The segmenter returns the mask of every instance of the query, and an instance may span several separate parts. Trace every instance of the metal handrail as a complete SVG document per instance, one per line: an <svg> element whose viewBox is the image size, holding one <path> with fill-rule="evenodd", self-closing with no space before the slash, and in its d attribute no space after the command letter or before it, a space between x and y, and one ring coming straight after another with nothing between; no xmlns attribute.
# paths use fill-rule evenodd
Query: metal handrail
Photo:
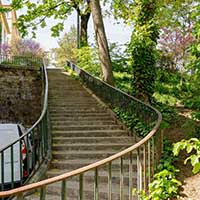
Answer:
<svg viewBox="0 0 200 200"><path fill-rule="evenodd" d="M56 182L62 182L61 191L61 199L65 200L67 196L66 189L66 181L70 178L75 176L79 176L79 193L79 198L83 199L83 184L82 180L85 173L89 171L95 171L94 177L95 183L94 189L95 193L94 198L96 200L98 199L98 169L99 171L103 165L108 165L108 199L111 200L112 198L111 190L112 178L112 164L115 160L120 159L120 199L123 199L123 160L128 154L129 160L129 199L132 200L132 191L133 185L132 181L133 169L133 154L136 153L137 163L137 167L136 171L137 175L137 190L143 190L141 189L147 190L147 185L150 181L155 169L155 167L159 158L159 154L161 150L161 135L159 131L160 124L162 119L160 112L151 106L143 103L129 95L101 81L101 85L102 84L122 94L136 102L145 106L145 108L149 108L154 113L152 118L155 118L156 123L152 129L145 137L135 144L128 148L124 150L109 157L86 166L63 174L58 176L40 181L39 182L23 186L22 187L3 192L0 192L0 197L4 197L16 195L21 199L23 199L23 193L35 189L40 188L40 199L45 199L45 187ZM83 80L89 88L93 88L86 80L83 75L91 77L91 80L100 81L88 74L88 73L69 62L68 64Z"/></svg>
<svg viewBox="0 0 200 200"><path fill-rule="evenodd" d="M9 188L13 188L17 186L22 185L29 180L32 175L36 172L44 161L50 156L49 147L48 143L49 143L48 131L47 122L47 117L48 95L48 84L47 73L45 64L44 59L40 61L40 66L42 66L42 71L44 88L43 101L43 108L40 116L38 120L34 123L32 127L30 128L22 135L15 141L1 149L0 150L0 155L1 177L0 190L5 190ZM10 180L7 184L4 179L4 173L5 169L4 164L6 152L10 152L11 160L11 169ZM19 157L20 173L20 180L17 180L17 184L14 175L15 177L14 166L13 160L15 159L13 149L17 150L18 148L20 153ZM26 158L23 158L22 151L21 153L24 144L26 148ZM6 63L10 62L15 63L14 60L16 58L9 58ZM28 62L31 61L31 58L28 58ZM27 62L27 59L25 58L23 59Z"/></svg>

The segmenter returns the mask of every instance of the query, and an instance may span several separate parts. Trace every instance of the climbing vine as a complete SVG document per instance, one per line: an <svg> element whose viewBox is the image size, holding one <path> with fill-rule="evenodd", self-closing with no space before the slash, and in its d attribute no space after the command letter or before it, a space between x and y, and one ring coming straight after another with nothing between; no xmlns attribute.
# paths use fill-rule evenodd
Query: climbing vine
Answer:
<svg viewBox="0 0 200 200"><path fill-rule="evenodd" d="M156 12L156 0L150 0L148 1L144 0L135 0L135 15L134 20L135 24L131 39L130 46L129 44L129 49L132 55L133 80L132 83L132 93L138 98L146 102L150 102L151 97L154 91L155 72L156 58L156 47L158 35L158 27L155 20Z"/></svg>

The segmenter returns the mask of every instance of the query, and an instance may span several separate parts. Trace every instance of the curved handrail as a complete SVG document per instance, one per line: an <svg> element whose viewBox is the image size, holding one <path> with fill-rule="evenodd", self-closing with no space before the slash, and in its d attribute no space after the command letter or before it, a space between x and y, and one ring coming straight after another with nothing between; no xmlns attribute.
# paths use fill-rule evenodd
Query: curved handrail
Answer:
<svg viewBox="0 0 200 200"><path fill-rule="evenodd" d="M3 148L0 149L0 160L1 168L0 189L4 191L4 186L5 182L4 177L4 158L5 152L10 151L11 161L11 170L10 179L11 188L14 188L15 181L14 178L14 163L13 165L14 157L14 153L13 151L17 149L21 150L24 143L26 144L26 148L27 156L25 160L20 153L19 158L20 172L20 180L17 180L21 185L31 177L34 172L38 170L44 159L46 159L49 155L48 139L47 134L48 136L47 119L48 96L48 81L45 60L41 60L43 80L44 90L43 98L42 111L40 116L31 128L30 128L22 135L19 138ZM10 63L15 63L15 58L10 58L6 60ZM33 61L29 57L28 61ZM27 165L26 169L22 166ZM37 60L37 64L39 64L39 60ZM40 149L36 151L36 147ZM43 152L40 155L39 151ZM26 62L28 60L24 58ZM37 144L35 143L37 139ZM26 173L25 175L22 173Z"/></svg>
<svg viewBox="0 0 200 200"><path fill-rule="evenodd" d="M0 192L0 197L4 197L12 195L22 195L24 192L35 189L39 188L43 189L40 191L43 191L44 187L53 183L60 181L65 185L65 183L66 179L79 175L79 176L84 174L86 172L92 170L97 170L102 166L108 164L110 167L114 160L121 159L125 156L129 154L131 160L132 160L132 152L137 151L138 166L136 167L141 167L140 159L141 153L139 152L142 147L143 151L143 159L146 155L146 150L149 158L148 162L153 165L152 166L148 166L150 171L146 172L145 170L145 175L147 172L149 176L153 173L154 169L155 162L157 162L152 158L154 158L156 153L154 150L156 141L153 138L159 130L160 124L162 120L162 117L160 112L156 109L149 105L145 104L139 100L109 85L108 84L101 81L102 83L115 90L127 96L137 102L144 105L156 113L157 117L156 119L156 123L153 128L145 137L135 144L128 148L122 151L102 160L96 162L75 170L63 174L58 176L40 181L39 182L23 186L19 188L14 189L4 192ZM80 77L81 73L84 73L90 76L88 73L74 65L75 64L68 63L74 71L76 71ZM143 176L143 172L139 169L138 178L142 180L141 176ZM132 188L130 184L129 189L130 193L128 194L132 195ZM98 185L95 181L95 189ZM130 161L130 165L132 166L132 162ZM96 172L95 174L95 179L96 181ZM140 187L138 187L138 189L143 189ZM139 183L140 186L143 183ZM64 191L62 193L66 194ZM120 190L121 192L121 188L120 186ZM95 79L94 77L91 78ZM150 183L150 178L149 181Z"/></svg>

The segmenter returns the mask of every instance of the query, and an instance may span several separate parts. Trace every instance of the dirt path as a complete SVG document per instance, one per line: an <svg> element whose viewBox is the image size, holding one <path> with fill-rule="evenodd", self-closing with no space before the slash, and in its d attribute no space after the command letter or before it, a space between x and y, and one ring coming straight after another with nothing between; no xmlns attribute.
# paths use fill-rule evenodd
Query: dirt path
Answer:
<svg viewBox="0 0 200 200"><path fill-rule="evenodd" d="M184 196L179 199L183 200L199 200L200 198L200 172L199 174L191 176L191 177L186 178L183 186L183 190L182 194Z"/></svg>

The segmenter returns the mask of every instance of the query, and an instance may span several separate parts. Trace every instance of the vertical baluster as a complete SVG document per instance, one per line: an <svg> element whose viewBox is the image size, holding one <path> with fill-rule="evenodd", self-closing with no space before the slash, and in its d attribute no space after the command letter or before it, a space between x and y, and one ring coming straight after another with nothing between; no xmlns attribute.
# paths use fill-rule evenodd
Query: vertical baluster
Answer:
<svg viewBox="0 0 200 200"><path fill-rule="evenodd" d="M152 138L152 151L151 149L152 153L152 165L151 163L152 169L152 173L151 171L152 175L153 176L155 168L155 150L154 139L154 135ZM152 177L151 176L151 178L152 178Z"/></svg>
<svg viewBox="0 0 200 200"><path fill-rule="evenodd" d="M33 170L35 168L36 162L36 149L35 144L36 146L35 141L35 129L33 129L32 133L31 131L32 145L32 164Z"/></svg>
<svg viewBox="0 0 200 200"><path fill-rule="evenodd" d="M148 156L147 154L148 158L148 164L147 162L148 166L148 184L150 184L151 180L151 144L149 139L148 141Z"/></svg>
<svg viewBox="0 0 200 200"><path fill-rule="evenodd" d="M20 166L20 185L24 184L23 183L23 164L22 151L22 139L20 139L19 142L19 150L20 154L19 152L20 160L20 164L19 162Z"/></svg>
<svg viewBox="0 0 200 200"><path fill-rule="evenodd" d="M112 162L109 162L108 169L108 200L112 200Z"/></svg>
<svg viewBox="0 0 200 200"><path fill-rule="evenodd" d="M139 193L142 189L142 170L141 161L140 150L138 147L137 152L137 189ZM139 195L138 198L139 199L140 199Z"/></svg>
<svg viewBox="0 0 200 200"><path fill-rule="evenodd" d="M146 144L144 144L143 147L143 188L145 192L146 190Z"/></svg>
<svg viewBox="0 0 200 200"><path fill-rule="evenodd" d="M27 140L25 142L26 146L26 150L27 154L26 152L26 158L27 170L27 174L29 177L30 171L30 160L28 159L30 159L29 155L30 151L29 138L29 136L28 135L24 137L24 140Z"/></svg>
<svg viewBox="0 0 200 200"><path fill-rule="evenodd" d="M41 144L40 131L40 127L38 123L37 128L37 144L36 148L37 146L36 151L37 153L36 162L40 163L41 151L41 146L40 148Z"/></svg>
<svg viewBox="0 0 200 200"><path fill-rule="evenodd" d="M44 187L41 187L40 192L40 200L45 200L46 192L46 186L42 186Z"/></svg>
<svg viewBox="0 0 200 200"><path fill-rule="evenodd" d="M64 180L62 181L61 192L61 200L66 200L67 196L67 192L66 189L67 191L66 184L66 180Z"/></svg>
<svg viewBox="0 0 200 200"><path fill-rule="evenodd" d="M129 157L129 200L132 200L132 196L133 182L133 165L132 152L130 152Z"/></svg>
<svg viewBox="0 0 200 200"><path fill-rule="evenodd" d="M45 139L46 141L45 136L45 122L44 118L46 117L43 117L42 122L42 138L43 146L42 144L43 152L43 159L45 155L46 157L46 149L45 151L46 146L46 142Z"/></svg>
<svg viewBox="0 0 200 200"><path fill-rule="evenodd" d="M47 130L48 132L47 125L47 113L46 111L44 118L44 123L45 137L45 153L47 157L48 149L48 135Z"/></svg>
<svg viewBox="0 0 200 200"><path fill-rule="evenodd" d="M79 200L83 200L83 174L80 174L79 179Z"/></svg>
<svg viewBox="0 0 200 200"><path fill-rule="evenodd" d="M40 128L41 132L40 130L41 138L41 149L42 161L44 157L44 123L42 122L44 122L42 118L42 120L40 123L41 130Z"/></svg>
<svg viewBox="0 0 200 200"><path fill-rule="evenodd" d="M98 176L98 168L95 168L95 179L94 192L94 196L95 200L99 200L99 192L98 183L99 185Z"/></svg>
<svg viewBox="0 0 200 200"><path fill-rule="evenodd" d="M23 200L23 193L19 193L17 196L17 200Z"/></svg>
<svg viewBox="0 0 200 200"><path fill-rule="evenodd" d="M120 157L120 200L123 200L123 189L124 185L123 187L124 183L122 182L124 182L123 178L124 180L123 167L123 157Z"/></svg>
<svg viewBox="0 0 200 200"><path fill-rule="evenodd" d="M14 188L14 159L13 150L13 146L12 144L10 148L11 158L11 188Z"/></svg>
<svg viewBox="0 0 200 200"><path fill-rule="evenodd" d="M4 188L4 151L2 151L1 154L1 189L3 192Z"/></svg>
<svg viewBox="0 0 200 200"><path fill-rule="evenodd" d="M42 139L43 141L42 132L42 123L41 122L37 125L39 125L39 136L40 150L40 164L42 162L43 158L43 143Z"/></svg>

